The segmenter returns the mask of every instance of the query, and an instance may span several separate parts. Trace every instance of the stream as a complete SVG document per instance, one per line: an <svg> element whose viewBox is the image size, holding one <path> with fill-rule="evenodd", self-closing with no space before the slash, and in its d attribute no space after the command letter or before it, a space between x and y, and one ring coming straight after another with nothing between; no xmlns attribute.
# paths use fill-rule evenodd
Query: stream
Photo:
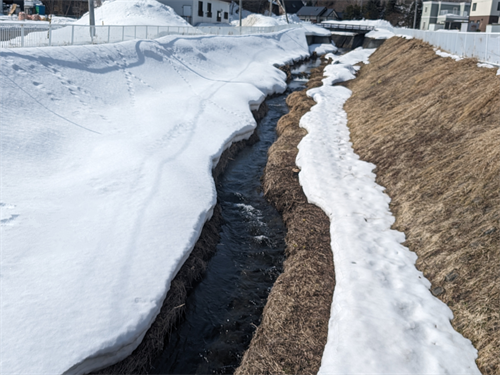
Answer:
<svg viewBox="0 0 500 375"><path fill-rule="evenodd" d="M154 374L231 374L238 366L255 330L260 323L262 311L274 282L282 271L285 245L285 227L278 212L266 201L261 188L261 179L267 160L267 151L276 139L275 129L278 120L289 111L284 100L293 91L302 89L307 79L303 77L312 68L319 65L318 60L302 65L291 72L295 78L291 81L286 92L266 100L269 110L256 130L260 140L253 145L244 149L228 165L217 185L217 192L224 222L221 229L221 239L217 247L217 251L209 263L205 275L187 299L185 319L171 335L169 341L155 367Z"/></svg>

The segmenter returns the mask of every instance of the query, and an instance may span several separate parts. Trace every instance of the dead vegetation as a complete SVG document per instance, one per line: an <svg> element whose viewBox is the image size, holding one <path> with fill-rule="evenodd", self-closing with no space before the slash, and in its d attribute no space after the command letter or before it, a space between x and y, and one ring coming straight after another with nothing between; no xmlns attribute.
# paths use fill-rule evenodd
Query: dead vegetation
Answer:
<svg viewBox="0 0 500 375"><path fill-rule="evenodd" d="M472 341L479 352L477 363L483 374L500 375L500 225L500 77L495 76L496 70L477 67L477 60L467 59L458 62L437 56L430 46L420 41L391 38L370 57L370 64L362 67L357 79L346 84L354 93L345 105L355 151L362 159L376 164L377 182L385 188L392 199L391 208L396 217L394 228L404 232L407 238L405 245L418 254L417 266L432 283L432 292L452 309L455 317L452 323L457 330Z"/></svg>
<svg viewBox="0 0 500 375"><path fill-rule="evenodd" d="M259 374L314 374L318 371L327 337L329 316L334 286L333 258L330 246L329 219L320 208L308 203L298 181L298 170L295 164L297 153L297 145L307 132L298 126L300 118L316 103L303 91L291 94L286 100L291 112L281 118L277 125L278 139L270 148L268 161L263 178L264 191L266 196L276 207L282 215L287 228L284 272L278 278L269 296L263 315L262 322L256 331L249 348L243 358L241 365L236 371L236 375ZM308 88L320 86L324 64L314 70Z"/></svg>

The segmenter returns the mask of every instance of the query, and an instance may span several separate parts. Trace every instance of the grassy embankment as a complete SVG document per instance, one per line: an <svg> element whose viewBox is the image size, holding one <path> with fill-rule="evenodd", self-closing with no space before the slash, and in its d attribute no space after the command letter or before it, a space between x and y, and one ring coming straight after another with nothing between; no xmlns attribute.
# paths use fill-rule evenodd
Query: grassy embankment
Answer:
<svg viewBox="0 0 500 375"><path fill-rule="evenodd" d="M500 374L500 245L500 79L493 69L478 68L476 60L468 59L457 62L437 56L430 46L420 41L391 38L370 57L370 64L362 67L357 79L343 84L354 92L345 105L355 151L362 159L376 164L377 181L392 198L391 209L397 218L394 227L407 235L406 245L419 256L417 266L432 283L432 292L452 309L455 317L452 323L457 330L472 341L479 352L478 364L483 374ZM320 210L308 204L297 181L295 164L296 146L306 132L297 126L300 118L315 103L302 92L291 95L287 100L291 110L278 124L278 140L269 151L269 161L264 178L265 194L283 214L288 229L285 271L278 279L271 293L260 325L236 375L258 373L315 373L319 367L326 334L333 284L333 266L329 248L328 220ZM309 88L321 85L321 67L309 82Z"/></svg>
<svg viewBox="0 0 500 375"><path fill-rule="evenodd" d="M432 283L431 291L452 309L455 317L452 323L457 330L472 341L479 352L477 363L483 374L500 374L500 115L500 76L495 75L496 69L477 68L477 60L465 59L458 62L437 56L431 46L420 41L391 38L370 57L370 64L363 66L355 80L345 83L354 93L345 104L354 150L362 159L376 164L377 182L384 187L392 200L391 209L396 217L394 228L405 233L407 238L405 245L418 255L417 266Z"/></svg>

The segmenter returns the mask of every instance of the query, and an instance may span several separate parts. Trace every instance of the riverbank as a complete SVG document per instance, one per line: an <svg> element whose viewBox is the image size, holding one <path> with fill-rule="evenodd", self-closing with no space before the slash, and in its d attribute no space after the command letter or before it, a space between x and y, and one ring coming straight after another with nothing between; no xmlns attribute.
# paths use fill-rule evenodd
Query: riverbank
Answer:
<svg viewBox="0 0 500 375"><path fill-rule="evenodd" d="M279 120L277 127L278 138L269 151L269 157L263 178L264 193L266 197L280 212L287 228L284 271L278 278L268 298L262 320L236 374L240 375L260 373L291 373L312 374L318 371L327 337L330 308L334 286L333 259L330 246L329 219L320 208L308 203L298 180L298 170L295 164L297 153L297 145L306 133L304 129L299 127L300 118L316 103L306 95L306 91L311 88L321 86L324 68L329 61L323 60L321 65L311 71L311 76L306 89L291 94L286 101L291 111Z"/></svg>
<svg viewBox="0 0 500 375"><path fill-rule="evenodd" d="M218 202L213 210L212 217L204 225L200 236L187 260L182 266L173 280L160 312L146 334L141 343L132 354L120 362L94 373L95 374L147 374L154 372L153 363L160 355L169 339L170 334L180 322L185 312L185 304L190 291L194 288L203 276L209 261L215 253L217 245L220 239L220 232L223 221L220 206ZM228 165L229 161L235 157L240 151L258 141L257 133L255 131L249 139L236 142L223 152L212 174L216 185ZM265 100L258 109L251 112L257 123L266 115L268 109Z"/></svg>
<svg viewBox="0 0 500 375"><path fill-rule="evenodd" d="M357 78L344 84L354 92L345 104L354 150L361 158L376 165L377 183L385 187L392 200L390 208L396 218L393 228L405 233L407 247L418 255L416 266L432 284L431 292L449 306L455 316L452 323L456 330L472 341L478 352L477 364L483 374L498 374L500 370L500 337L499 294L500 234L499 228L500 210L500 150L498 143L500 136L500 78L495 76L496 70L477 67L477 61L472 59L457 61L436 55L432 47L422 41L390 38L370 58L370 64L362 67Z"/></svg>

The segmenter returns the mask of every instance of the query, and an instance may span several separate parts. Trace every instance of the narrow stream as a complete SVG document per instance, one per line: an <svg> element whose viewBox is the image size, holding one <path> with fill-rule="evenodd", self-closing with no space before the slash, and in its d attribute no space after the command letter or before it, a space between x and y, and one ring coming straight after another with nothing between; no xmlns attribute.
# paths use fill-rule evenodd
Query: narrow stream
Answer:
<svg viewBox="0 0 500 375"><path fill-rule="evenodd" d="M224 221L216 253L210 261L204 277L187 299L185 319L171 337L169 342L155 367L154 374L231 374L237 368L256 328L260 323L262 312L273 284L282 271L285 245L284 241L285 229L280 216L263 196L260 180L267 161L267 151L276 138L275 128L278 120L289 111L284 100L293 91L303 88L306 78L296 78L289 85L285 93L267 100L269 111L257 129L260 141L242 151L229 165L219 180L217 191ZM307 74L310 69L319 64L319 60L304 65L291 72L297 76Z"/></svg>

